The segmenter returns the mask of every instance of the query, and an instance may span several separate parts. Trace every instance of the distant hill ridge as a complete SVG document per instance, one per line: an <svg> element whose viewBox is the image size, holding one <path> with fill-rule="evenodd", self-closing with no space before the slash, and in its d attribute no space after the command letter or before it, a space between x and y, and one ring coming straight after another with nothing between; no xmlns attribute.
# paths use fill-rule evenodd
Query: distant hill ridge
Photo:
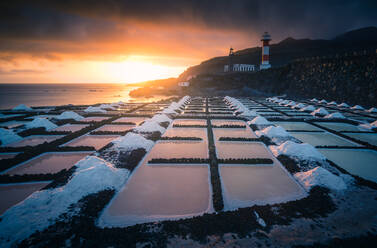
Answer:
<svg viewBox="0 0 377 248"><path fill-rule="evenodd" d="M272 44L270 47L270 61L273 67L283 66L292 61L299 58L318 56L333 55L338 53L342 53L354 51L358 51L364 49L377 49L377 27L366 27L359 29L353 30L339 35L334 38L329 40L321 39L296 39L289 37L276 44ZM223 72L224 65L228 63L228 56L222 56L220 57L215 57L205 61L198 65L190 67L180 75L180 80L185 79L189 76L201 74L219 73ZM254 64L259 66L261 57L261 47L254 47L241 50L235 52L234 63Z"/></svg>

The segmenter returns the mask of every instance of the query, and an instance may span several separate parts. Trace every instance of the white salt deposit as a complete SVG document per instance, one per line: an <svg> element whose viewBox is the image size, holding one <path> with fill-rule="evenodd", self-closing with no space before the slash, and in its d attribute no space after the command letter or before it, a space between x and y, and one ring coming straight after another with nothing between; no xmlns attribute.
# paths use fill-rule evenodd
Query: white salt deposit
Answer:
<svg viewBox="0 0 377 248"><path fill-rule="evenodd" d="M338 104L334 101L332 101L327 104L330 105L336 106Z"/></svg>
<svg viewBox="0 0 377 248"><path fill-rule="evenodd" d="M291 141L287 141L282 144L278 146L269 146L269 147L271 151L274 155L276 157L282 154L282 155L286 155L291 157L295 157L304 160L312 160L316 161L321 160L326 160L326 158L311 145L306 143L299 144Z"/></svg>
<svg viewBox="0 0 377 248"><path fill-rule="evenodd" d="M290 135L285 129L280 126L274 127L276 126L270 126L260 131L256 131L255 133L259 136L263 136L263 135L271 138L280 137L289 137Z"/></svg>
<svg viewBox="0 0 377 248"><path fill-rule="evenodd" d="M310 114L314 115L318 114L323 115L328 115L329 113L325 108L321 107L317 109Z"/></svg>
<svg viewBox="0 0 377 248"><path fill-rule="evenodd" d="M297 108L301 109L305 107L306 105L302 103L298 103L295 105L291 107L293 108Z"/></svg>
<svg viewBox="0 0 377 248"><path fill-rule="evenodd" d="M12 131L14 130L11 130L2 128L0 128L0 136L1 146L6 146L8 144L20 141L22 140L22 137L21 137Z"/></svg>
<svg viewBox="0 0 377 248"><path fill-rule="evenodd" d="M327 102L326 100L322 99L323 100L319 101L319 103L324 104L328 103Z"/></svg>
<svg viewBox="0 0 377 248"><path fill-rule="evenodd" d="M33 121L26 124L25 123L25 127L26 129L37 128L43 127L47 130L49 130L57 128L58 126L47 119L43 118L35 118Z"/></svg>
<svg viewBox="0 0 377 248"><path fill-rule="evenodd" d="M55 117L58 119L69 119L80 120L84 118L85 117L83 117L75 112L71 111L66 111L62 113L59 115Z"/></svg>
<svg viewBox="0 0 377 248"><path fill-rule="evenodd" d="M334 113L329 114L324 117L325 118L332 119L330 118L339 119L345 119L345 116L338 112L334 112Z"/></svg>
<svg viewBox="0 0 377 248"><path fill-rule="evenodd" d="M18 111L32 111L33 109L29 107L24 104L21 104L16 107L11 110Z"/></svg>
<svg viewBox="0 0 377 248"><path fill-rule="evenodd" d="M310 101L314 102L318 102L319 101L315 98L311 99Z"/></svg>
<svg viewBox="0 0 377 248"><path fill-rule="evenodd" d="M363 107L359 105L356 105L354 106L350 109L357 110L364 110L364 108Z"/></svg>
<svg viewBox="0 0 377 248"><path fill-rule="evenodd" d="M321 186L326 187L330 189L337 190L344 190L348 187L347 186L343 179L331 173L327 170L319 166L311 170L305 172L301 172L294 174L294 177L308 190L315 186Z"/></svg>
<svg viewBox="0 0 377 248"><path fill-rule="evenodd" d="M273 124L270 122L265 118L261 116L258 116L256 117L252 120L247 122L248 125L252 124L259 125L264 125Z"/></svg>
<svg viewBox="0 0 377 248"><path fill-rule="evenodd" d="M262 227L266 227L266 223L265 222L259 215L255 210L254 212L254 216L255 214L256 219L260 226L261 225Z"/></svg>
<svg viewBox="0 0 377 248"><path fill-rule="evenodd" d="M344 103L339 104L338 107L349 108L350 106L346 103L342 102Z"/></svg>
<svg viewBox="0 0 377 248"><path fill-rule="evenodd" d="M367 111L371 113L377 113L377 108L373 107L367 110Z"/></svg>
<svg viewBox="0 0 377 248"><path fill-rule="evenodd" d="M315 107L312 105L308 105L308 106L301 108L300 111L310 111L311 112L315 110Z"/></svg>
<svg viewBox="0 0 377 248"><path fill-rule="evenodd" d="M151 119L151 121L154 121L160 123L167 122L171 123L172 120L167 116L164 114L158 114L154 115Z"/></svg>
<svg viewBox="0 0 377 248"><path fill-rule="evenodd" d="M68 211L70 205L76 203L85 196L94 193L107 189L113 189L117 190L122 186L129 176L129 171L125 169L117 169L111 164L95 156L89 156L76 163L76 171L66 185L58 188L39 191L35 192L26 199L8 210L2 215L0 225L0 247L13 247L20 241L28 237L34 232L43 230L55 222L60 215Z"/></svg>
<svg viewBox="0 0 377 248"><path fill-rule="evenodd" d="M142 125L138 126L135 128L134 129L135 132L143 133L160 132L161 134L165 132L165 128L161 127L156 121L151 121L153 120L147 119Z"/></svg>
<svg viewBox="0 0 377 248"><path fill-rule="evenodd" d="M99 107L97 107L89 106L89 107L84 110L84 111L89 113L94 112L106 113L107 111Z"/></svg>
<svg viewBox="0 0 377 248"><path fill-rule="evenodd" d="M148 151L153 147L154 143L154 142L145 138L141 135L136 133L130 132L129 132L124 136L122 136L112 141L114 145L109 149L116 149L124 151L129 151L134 150L139 148L143 148L147 151Z"/></svg>

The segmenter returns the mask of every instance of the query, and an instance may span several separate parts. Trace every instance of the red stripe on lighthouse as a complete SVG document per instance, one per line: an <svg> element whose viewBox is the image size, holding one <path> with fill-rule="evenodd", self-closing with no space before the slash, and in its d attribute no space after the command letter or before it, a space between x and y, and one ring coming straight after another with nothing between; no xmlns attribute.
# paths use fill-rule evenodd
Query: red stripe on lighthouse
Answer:
<svg viewBox="0 0 377 248"><path fill-rule="evenodd" d="M263 55L262 60L263 61L269 61L269 55Z"/></svg>

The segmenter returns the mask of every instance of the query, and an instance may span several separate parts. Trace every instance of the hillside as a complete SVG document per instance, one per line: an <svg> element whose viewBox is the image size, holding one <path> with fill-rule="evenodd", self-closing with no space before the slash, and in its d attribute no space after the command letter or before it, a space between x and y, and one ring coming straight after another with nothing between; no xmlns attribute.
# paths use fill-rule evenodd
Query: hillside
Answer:
<svg viewBox="0 0 377 248"><path fill-rule="evenodd" d="M332 55L339 53L343 53L351 51L358 51L364 49L377 49L377 27L366 27L341 34L330 40L295 39L290 37L270 46L270 62L273 67L283 66L296 59L310 57ZM209 59L198 65L190 67L180 75L180 79L184 81L187 77L200 74L222 73L224 65L228 63L228 56L222 56ZM259 65L261 57L261 47L254 47L241 50L235 52L234 63L242 63Z"/></svg>

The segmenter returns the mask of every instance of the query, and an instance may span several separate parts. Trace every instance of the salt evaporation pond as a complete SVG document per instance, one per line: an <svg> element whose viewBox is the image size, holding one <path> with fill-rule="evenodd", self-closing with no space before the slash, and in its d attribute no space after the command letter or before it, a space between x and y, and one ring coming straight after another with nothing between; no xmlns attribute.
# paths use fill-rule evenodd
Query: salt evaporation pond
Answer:
<svg viewBox="0 0 377 248"><path fill-rule="evenodd" d="M246 138L257 138L256 134L248 127L244 129L234 128L214 128L213 131L214 136L216 141L218 141L220 137L228 137L241 138L239 137Z"/></svg>
<svg viewBox="0 0 377 248"><path fill-rule="evenodd" d="M170 128L164 133L163 137L195 137L202 138L203 141L207 142L207 129L205 128Z"/></svg>
<svg viewBox="0 0 377 248"><path fill-rule="evenodd" d="M212 210L212 203L209 180L209 170L207 165L187 166L181 165L161 166L155 167L142 164L134 173L123 188L114 198L105 210L99 221L99 226L128 226L136 224L166 219L177 219L185 217L190 217L203 214Z"/></svg>
<svg viewBox="0 0 377 248"><path fill-rule="evenodd" d="M6 122L0 123L0 127L14 128L25 124L30 123L30 121L10 121Z"/></svg>
<svg viewBox="0 0 377 248"><path fill-rule="evenodd" d="M350 173L372 181L377 182L377 152L372 150L362 149L354 149L356 150L348 149L318 149L322 154L335 163L339 166L346 170Z"/></svg>
<svg viewBox="0 0 377 248"><path fill-rule="evenodd" d="M284 128L284 129L288 131L291 130L310 131L324 131L324 130L317 127L304 122L287 122L282 121L278 122L273 122L276 126L280 126Z"/></svg>
<svg viewBox="0 0 377 248"><path fill-rule="evenodd" d="M377 133L345 133L345 135L362 141L367 142L372 145L377 146Z"/></svg>
<svg viewBox="0 0 377 248"><path fill-rule="evenodd" d="M0 160L4 159L8 159L13 158L19 153L0 153Z"/></svg>
<svg viewBox="0 0 377 248"><path fill-rule="evenodd" d="M225 210L233 210L242 207L246 207L258 204L259 205L271 204L299 199L306 196L306 192L295 180L288 172L283 169L279 162L274 159L274 166L242 165L238 166L234 165L227 165L221 164L219 168L221 177Z"/></svg>
<svg viewBox="0 0 377 248"><path fill-rule="evenodd" d="M289 132L291 133L289 134L305 143L308 143L314 146L359 146L359 145L351 141L349 141L341 137L332 134L327 132L319 133L307 133L293 132Z"/></svg>
<svg viewBox="0 0 377 248"><path fill-rule="evenodd" d="M207 125L207 121L204 119L176 119L173 121L173 125Z"/></svg>
<svg viewBox="0 0 377 248"><path fill-rule="evenodd" d="M130 130L136 126L132 125L117 125L107 124L109 125L105 125L95 130L96 131L107 131L118 132L122 132Z"/></svg>
<svg viewBox="0 0 377 248"><path fill-rule="evenodd" d="M220 141L216 143L216 149L217 157L221 159L227 159L232 158L236 159L249 158L272 158L271 154L264 144L259 142L244 142Z"/></svg>
<svg viewBox="0 0 377 248"><path fill-rule="evenodd" d="M63 137L63 135L32 135L24 138L23 140L6 145L9 147L17 147L30 146L34 146L42 144L46 142L51 142L58 139Z"/></svg>
<svg viewBox="0 0 377 248"><path fill-rule="evenodd" d="M158 141L155 145L150 152L149 158L162 158L166 159L175 158L208 158L208 146L206 142L198 141Z"/></svg>
<svg viewBox="0 0 377 248"><path fill-rule="evenodd" d="M65 124L67 125L63 125L58 127L53 130L54 131L68 131L75 132L80 130L88 126L89 125L81 124Z"/></svg>
<svg viewBox="0 0 377 248"><path fill-rule="evenodd" d="M72 147L81 146L91 146L98 150L103 147L109 143L113 140L119 137L118 135L83 135L63 145L64 146L74 146Z"/></svg>
<svg viewBox="0 0 377 248"><path fill-rule="evenodd" d="M98 122L109 119L109 117L106 117L97 116L93 117L87 117L83 119L79 120L81 121L86 122Z"/></svg>
<svg viewBox="0 0 377 248"><path fill-rule="evenodd" d="M240 120L234 120L218 119L212 119L211 122L211 124L216 126L227 125L235 125L244 126L247 124L244 121Z"/></svg>
<svg viewBox="0 0 377 248"><path fill-rule="evenodd" d="M139 124L149 118L146 117L123 117L118 119L112 122L115 123L122 123L129 122L137 124L135 125L139 125Z"/></svg>
<svg viewBox="0 0 377 248"><path fill-rule="evenodd" d="M11 184L0 184L0 199L2 199L0 202L0 215L2 214L9 208L24 200L25 199L34 192L39 190L49 184L49 182L41 182L37 183L33 183Z"/></svg>
<svg viewBox="0 0 377 248"><path fill-rule="evenodd" d="M317 124L324 127L340 132L341 131L354 131L358 132L365 131L369 131L364 129L363 129L357 126L347 123L328 122L327 122L316 122L316 124Z"/></svg>
<svg viewBox="0 0 377 248"><path fill-rule="evenodd" d="M68 169L72 167L77 162L91 153L92 152L52 152L50 153L46 153L24 162L6 171L6 174L14 175L31 174L39 174L56 173L64 169Z"/></svg>

